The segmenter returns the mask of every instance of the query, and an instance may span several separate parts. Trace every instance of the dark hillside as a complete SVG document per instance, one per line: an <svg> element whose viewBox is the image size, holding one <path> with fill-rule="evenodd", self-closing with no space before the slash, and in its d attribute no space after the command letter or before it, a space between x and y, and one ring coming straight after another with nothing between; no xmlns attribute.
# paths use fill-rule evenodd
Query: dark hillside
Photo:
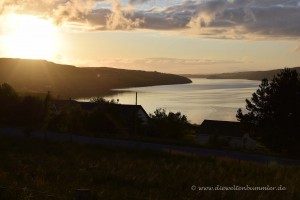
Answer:
<svg viewBox="0 0 300 200"><path fill-rule="evenodd" d="M34 60L18 59L0 58L0 83L6 82L14 87L18 92L33 93L45 93L50 90L53 94L64 98L73 97L96 96L104 94L115 88L120 88L146 86L170 84L183 84L192 82L187 78L176 75L155 72L151 72L132 70L128 70L102 67L96 68L81 68L69 65L65 65L57 64L43 60Z"/></svg>
<svg viewBox="0 0 300 200"><path fill-rule="evenodd" d="M183 76L191 78L199 78L218 79L240 79L257 80L261 80L264 78L268 78L266 79L271 80L273 77L275 75L279 73L280 73L281 69L274 69L276 70L261 71L257 71L239 72L228 73L212 74L205 75L203 74L193 74L183 75ZM292 69L296 69L299 74L300 72L300 67L290 68Z"/></svg>

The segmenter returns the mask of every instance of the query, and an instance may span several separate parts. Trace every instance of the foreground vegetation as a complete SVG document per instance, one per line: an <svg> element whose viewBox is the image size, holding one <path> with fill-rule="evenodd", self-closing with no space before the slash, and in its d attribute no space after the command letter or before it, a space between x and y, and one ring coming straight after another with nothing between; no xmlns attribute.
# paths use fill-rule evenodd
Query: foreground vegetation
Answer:
<svg viewBox="0 0 300 200"><path fill-rule="evenodd" d="M7 127L17 127L23 129L25 134L29 134L34 130L47 130L72 134L76 134L88 136L103 137L113 137L113 135L124 135L139 136L155 138L173 139L181 141L188 135L195 134L196 126L189 123L186 116L178 112L175 113L171 112L167 113L165 109L157 109L150 117L147 125L143 124L143 121L139 118L138 109L134 107L128 108L124 111L125 107L121 111L115 108L123 105L117 105L117 101L114 100L108 101L102 98L94 98L88 103L82 103L71 100L53 100L49 92L45 97L39 96L21 95L15 91L13 87L6 83L0 84L0 126Z"/></svg>
<svg viewBox="0 0 300 200"><path fill-rule="evenodd" d="M0 199L12 200L17 199L72 199L74 195L74 190L80 188L89 188L92 192L93 199L173 199L282 199L300 199L300 168L295 166L262 165L248 162L242 162L226 159L176 155L133 149L105 148L90 145L84 146L68 143L52 143L44 141L20 138L9 138L0 136ZM244 186L282 186L288 189L284 191L191 191L191 185L207 187L208 186L231 186L235 185Z"/></svg>
<svg viewBox="0 0 300 200"><path fill-rule="evenodd" d="M267 79L263 79L256 92L252 94L251 99L246 99L246 114L240 109L238 109L236 117L248 132L253 133L257 138L261 138L261 141L268 147L274 151L281 152L286 152L290 155L295 155L300 156L300 134L300 77L297 71L285 68L270 81Z"/></svg>

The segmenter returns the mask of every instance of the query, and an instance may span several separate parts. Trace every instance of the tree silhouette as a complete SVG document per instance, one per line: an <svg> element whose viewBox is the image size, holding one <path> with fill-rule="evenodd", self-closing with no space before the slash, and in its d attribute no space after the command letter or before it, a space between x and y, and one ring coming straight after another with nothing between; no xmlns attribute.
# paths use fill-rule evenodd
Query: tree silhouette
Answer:
<svg viewBox="0 0 300 200"><path fill-rule="evenodd" d="M150 114L151 122L153 129L154 135L162 137L171 138L180 138L190 130L190 124L187 119L187 117L179 112L173 113L175 112L171 112L167 113L165 109L161 108L157 108L154 112L153 114Z"/></svg>
<svg viewBox="0 0 300 200"><path fill-rule="evenodd" d="M298 146L300 137L300 80L297 71L285 68L269 82L267 79L263 79L257 91L252 94L252 98L250 100L246 99L246 108L249 112L244 115L241 109L238 109L236 117L239 121L255 130L267 145L275 149L286 150L290 150L295 153L296 149L300 149Z"/></svg>
<svg viewBox="0 0 300 200"><path fill-rule="evenodd" d="M19 102L19 97L15 90L8 84L6 83L2 83L4 84L0 84L0 123L9 124L13 123L14 116L18 102Z"/></svg>
<svg viewBox="0 0 300 200"><path fill-rule="evenodd" d="M39 127L42 125L43 121L43 103L42 99L39 98L34 96L26 96L21 99L19 104L18 105L16 113L15 120L20 125L24 126L28 128Z"/></svg>

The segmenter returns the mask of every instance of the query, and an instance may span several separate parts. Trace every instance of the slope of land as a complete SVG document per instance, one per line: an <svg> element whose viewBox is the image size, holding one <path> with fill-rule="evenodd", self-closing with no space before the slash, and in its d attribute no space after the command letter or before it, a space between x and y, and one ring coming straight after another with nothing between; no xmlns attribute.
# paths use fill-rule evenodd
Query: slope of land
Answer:
<svg viewBox="0 0 300 200"><path fill-rule="evenodd" d="M300 171L299 166L283 166L275 164L264 165L248 162L210 157L206 157L175 155L168 153L156 152L143 150L119 148L114 147L110 148L90 145L78 145L70 143L56 143L34 140L29 138L25 139L11 138L0 136L0 143L0 199L8 199L12 200L27 199L35 200L46 199L73 199L75 190L81 188L87 188L92 190L93 199L155 199L159 200L188 199L233 199L241 199L250 200L259 198L261 199L286 200L299 199L300 195ZM214 187L219 186L230 187L234 185L242 187L283 187L285 189L264 191L259 189L246 191L225 189L213 190L201 190L197 187Z"/></svg>
<svg viewBox="0 0 300 200"><path fill-rule="evenodd" d="M264 78L268 78L266 79L270 80L272 79L274 75L278 74L282 69L274 69L276 70L261 71L257 71L239 72L229 73L211 74L206 74L208 75L202 74L188 74L182 75L189 78L199 78L218 79L240 79L257 80L261 80ZM299 74L300 72L300 67L290 68L292 69L296 69Z"/></svg>
<svg viewBox="0 0 300 200"><path fill-rule="evenodd" d="M67 98L72 97L99 96L106 93L113 89L118 88L137 87L159 85L192 83L188 78L177 75L155 72L151 72L100 67L83 67L81 68L69 65L62 65L42 60L11 59L9 58L0 58L0 83L5 82L13 86L18 92L33 93L45 93L49 91L56 95Z"/></svg>

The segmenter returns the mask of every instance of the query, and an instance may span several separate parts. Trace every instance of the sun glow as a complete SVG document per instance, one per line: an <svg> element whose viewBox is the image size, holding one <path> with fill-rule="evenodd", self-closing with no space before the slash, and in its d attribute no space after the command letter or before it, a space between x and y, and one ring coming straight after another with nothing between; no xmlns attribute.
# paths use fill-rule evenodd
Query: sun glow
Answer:
<svg viewBox="0 0 300 200"><path fill-rule="evenodd" d="M56 52L57 44L55 35L57 30L55 26L48 20L29 15L9 14L4 18L5 30L6 34L5 35L5 48L6 54L10 57L24 58L31 59L50 59L54 57Z"/></svg>

